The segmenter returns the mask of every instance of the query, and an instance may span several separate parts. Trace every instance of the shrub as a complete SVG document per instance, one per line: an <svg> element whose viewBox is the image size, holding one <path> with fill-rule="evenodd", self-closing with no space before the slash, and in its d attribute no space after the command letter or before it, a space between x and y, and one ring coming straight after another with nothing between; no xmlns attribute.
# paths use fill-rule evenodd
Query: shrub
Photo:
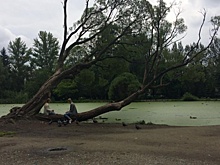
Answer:
<svg viewBox="0 0 220 165"><path fill-rule="evenodd" d="M1 98L0 100L0 104L11 104L16 103L21 104L27 102L29 98L28 99L28 94L24 92L18 92L10 91L6 91L4 94L4 98Z"/></svg>
<svg viewBox="0 0 220 165"><path fill-rule="evenodd" d="M132 93L138 90L140 86L140 84L136 76L130 73L125 72L114 79L111 83L109 88L108 95L109 99L114 100L120 100L126 97Z"/></svg>
<svg viewBox="0 0 220 165"><path fill-rule="evenodd" d="M188 92L187 92L183 95L182 100L185 101L198 101L199 99L199 98L195 96Z"/></svg>
<svg viewBox="0 0 220 165"><path fill-rule="evenodd" d="M0 137L7 136L11 136L15 135L15 132L1 132L0 130Z"/></svg>

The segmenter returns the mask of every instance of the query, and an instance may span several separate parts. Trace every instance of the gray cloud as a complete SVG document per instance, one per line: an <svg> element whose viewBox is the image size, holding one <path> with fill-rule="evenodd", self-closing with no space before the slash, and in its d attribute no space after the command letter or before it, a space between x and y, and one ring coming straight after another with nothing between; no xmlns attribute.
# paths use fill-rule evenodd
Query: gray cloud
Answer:
<svg viewBox="0 0 220 165"><path fill-rule="evenodd" d="M24 0L7 0L1 2L1 8L0 13L1 17L0 22L0 49L4 46L6 47L9 41L17 37L21 36L26 41L28 46L31 46L33 39L37 37L39 31L49 31L62 42L63 26L63 14L61 0L30 0L32 1ZM208 11L207 20L212 16L218 14L218 0L182 0L181 8L183 8L183 12L182 16L185 20L185 22L188 27L188 34L185 40L187 40L186 43L193 41L197 38L197 31L200 25L202 18L201 14L199 12L204 8ZM85 0L69 0L68 7L68 20L69 26L78 19L79 19L83 11L85 4ZM210 27L207 21L204 31L208 32ZM174 1L172 0L166 0L167 4ZM157 2L157 0L150 0L150 2Z"/></svg>
<svg viewBox="0 0 220 165"><path fill-rule="evenodd" d="M210 35L210 31L212 27L211 23L210 22L211 17L217 15L220 7L219 7L218 3L219 4L218 0L208 0L210 1L204 0L189 0L185 3L184 7L185 9L184 18L186 21L186 23L189 28L187 32L188 34L185 40L187 44L198 39L198 34L199 28L201 25L201 24L203 17L201 13L202 12L206 11L206 20L203 28L201 38L202 36L202 42L203 44L207 44L209 40Z"/></svg>
<svg viewBox="0 0 220 165"><path fill-rule="evenodd" d="M10 41L15 38L15 36L12 32L5 28L1 26L0 27L0 37L1 35L0 40L0 50L2 47L6 47L8 45L9 41Z"/></svg>
<svg viewBox="0 0 220 165"><path fill-rule="evenodd" d="M0 48L1 50L4 46L7 50L7 47L10 41L12 41L16 38L20 37L22 40L23 41L28 45L26 46L31 46L32 42L33 41L29 38L23 35L17 35L17 36L14 34L9 30L5 28L0 26L0 37L1 35L0 42Z"/></svg>
<svg viewBox="0 0 220 165"><path fill-rule="evenodd" d="M0 13L1 17L0 22L0 33L1 37L0 42L0 47L7 47L9 41L17 37L21 37L28 42L27 45L31 46L31 41L38 36L39 31L49 31L53 33L56 38L62 39L63 17L62 0L55 0L51 1L47 0L33 0L29 1L25 0L18 0L14 1L12 0L9 0L1 2L1 8ZM69 11L68 20L70 25L78 19L82 13L82 10L85 4L83 1L71 0L68 4Z"/></svg>
<svg viewBox="0 0 220 165"><path fill-rule="evenodd" d="M214 8L218 8L219 6L219 0L200 0L200 1L197 0L199 4L199 1L206 9L206 7L210 8L208 7Z"/></svg>

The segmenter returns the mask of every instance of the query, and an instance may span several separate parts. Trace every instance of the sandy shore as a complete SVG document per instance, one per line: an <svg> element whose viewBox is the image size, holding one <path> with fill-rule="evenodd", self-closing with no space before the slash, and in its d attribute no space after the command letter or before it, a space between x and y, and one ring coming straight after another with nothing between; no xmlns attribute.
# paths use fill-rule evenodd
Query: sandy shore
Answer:
<svg viewBox="0 0 220 165"><path fill-rule="evenodd" d="M182 165L216 165L220 163L220 126L192 127L173 127L162 125L140 125L141 129L137 130L133 124L124 127L120 124L88 123L81 123L77 125L73 123L66 126L58 127L56 123L50 124L38 121L20 121L15 124L6 124L0 123L0 132L12 132L11 134L0 137L0 159L1 165L74 165L80 164L103 165L119 164L124 165L155 165L153 164Z"/></svg>

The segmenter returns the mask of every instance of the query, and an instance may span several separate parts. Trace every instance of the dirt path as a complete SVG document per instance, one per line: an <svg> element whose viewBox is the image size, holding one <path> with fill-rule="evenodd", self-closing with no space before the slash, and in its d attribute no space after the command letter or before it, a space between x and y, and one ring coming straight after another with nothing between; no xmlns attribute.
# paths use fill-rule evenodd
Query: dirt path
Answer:
<svg viewBox="0 0 220 165"><path fill-rule="evenodd" d="M178 127L141 125L141 129L137 130L132 124L124 127L120 124L96 124L80 123L80 125L72 124L66 126L58 127L56 123L49 125L47 123L36 121L24 121L14 124L0 124L0 131L12 131L16 134L0 137L0 164L5 165L64 165L80 164L109 165L113 164L132 165L166 164L185 165L197 165L205 164L216 165L220 163L220 126L194 127Z"/></svg>

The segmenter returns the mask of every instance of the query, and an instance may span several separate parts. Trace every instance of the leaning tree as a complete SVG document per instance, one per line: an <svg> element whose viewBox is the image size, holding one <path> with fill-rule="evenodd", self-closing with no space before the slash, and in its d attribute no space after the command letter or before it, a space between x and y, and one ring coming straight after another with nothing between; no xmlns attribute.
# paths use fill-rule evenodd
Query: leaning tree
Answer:
<svg viewBox="0 0 220 165"><path fill-rule="evenodd" d="M119 110L133 101L150 89L158 88L167 85L164 79L168 72L176 70L186 65L194 60L198 55L207 50L215 37L219 27L219 17L213 17L211 21L213 26L210 37L209 44L201 50L195 51L201 41L201 34L202 28L205 22L206 12L202 13L203 19L198 32L198 40L189 50L179 57L180 60L168 67L161 69L160 65L164 62L164 58L163 51L177 40L177 36L184 33L186 29L183 19L180 16L180 12L177 13L175 19L172 23L167 20L167 15L174 6L174 2L168 6L161 0L158 1L158 5L152 6L148 1L144 0L137 1L135 0L95 0L94 5L90 6L90 1L86 0L86 7L80 19L69 28L68 24L67 5L67 0L63 0L64 23L63 40L55 72L41 87L32 99L31 99L17 111L9 113L5 118L32 117L38 114L45 101L50 95L51 90L55 88L62 80L69 77L73 78L83 70L88 68L108 58L120 58L129 61L123 53L119 56L115 56L114 52L121 46L132 45L138 47L140 43L146 49L142 52L144 66L142 86L136 91L122 100L116 102L112 102L88 111L78 114L78 120L86 120L107 112ZM131 43L132 39L126 41L126 38L137 38L141 36L139 42ZM75 58L71 58L71 50L79 50L74 53ZM67 62L71 59L78 59L71 63Z"/></svg>

